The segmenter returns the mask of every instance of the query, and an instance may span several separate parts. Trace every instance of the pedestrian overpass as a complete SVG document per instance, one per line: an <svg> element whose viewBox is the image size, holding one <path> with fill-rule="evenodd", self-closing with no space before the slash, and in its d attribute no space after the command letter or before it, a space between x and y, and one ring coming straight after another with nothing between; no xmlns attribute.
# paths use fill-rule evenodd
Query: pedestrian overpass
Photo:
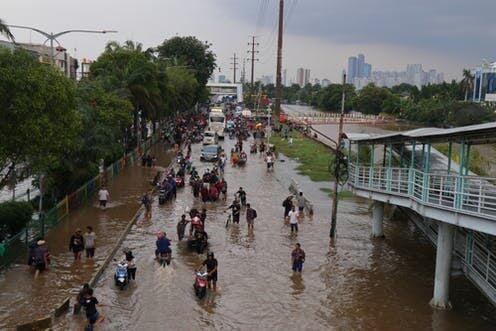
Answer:
<svg viewBox="0 0 496 331"><path fill-rule="evenodd" d="M238 103L243 103L243 85L239 83L234 84L230 83L214 83L210 82L206 85L209 90L211 96L232 96L236 97Z"/></svg>
<svg viewBox="0 0 496 331"><path fill-rule="evenodd" d="M348 186L356 195L374 200L372 215L372 236L383 237L382 223L384 203L396 205L414 216L414 220L433 242L437 246L434 288L434 294L431 303L434 307L449 308L449 287L453 256L461 262L461 268L465 275L496 305L496 179L477 176L469 171L471 146L496 143L496 122L450 129L425 128L402 132L380 135L356 134L343 134L349 145L348 169L349 173ZM433 144L448 144L447 158L443 156L432 147ZM454 148L458 149L457 157L459 164L452 161Z"/></svg>

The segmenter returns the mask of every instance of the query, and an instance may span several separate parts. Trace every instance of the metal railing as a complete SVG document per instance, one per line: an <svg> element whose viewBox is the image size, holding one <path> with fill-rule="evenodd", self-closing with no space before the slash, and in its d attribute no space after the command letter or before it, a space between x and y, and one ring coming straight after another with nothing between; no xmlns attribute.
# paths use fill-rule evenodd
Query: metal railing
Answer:
<svg viewBox="0 0 496 331"><path fill-rule="evenodd" d="M420 170L409 168L359 166L349 162L349 184L354 187L407 197L426 205L491 219L496 220L496 179L473 176L461 176L455 173L440 172L426 173Z"/></svg>

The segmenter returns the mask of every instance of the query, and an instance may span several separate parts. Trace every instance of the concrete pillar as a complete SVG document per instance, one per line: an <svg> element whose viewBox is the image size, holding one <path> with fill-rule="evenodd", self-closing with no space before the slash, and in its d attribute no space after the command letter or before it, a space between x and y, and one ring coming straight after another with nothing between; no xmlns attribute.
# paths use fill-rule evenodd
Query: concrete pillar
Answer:
<svg viewBox="0 0 496 331"><path fill-rule="evenodd" d="M430 303L434 308L441 309L448 309L452 307L449 301L449 286L451 270L452 255L454 240L454 234L455 226L444 222L438 222L437 252L436 253L435 279L434 284L434 295Z"/></svg>
<svg viewBox="0 0 496 331"><path fill-rule="evenodd" d="M384 204L384 203L379 201L374 201L372 215L372 237L377 238L384 238L383 227Z"/></svg>

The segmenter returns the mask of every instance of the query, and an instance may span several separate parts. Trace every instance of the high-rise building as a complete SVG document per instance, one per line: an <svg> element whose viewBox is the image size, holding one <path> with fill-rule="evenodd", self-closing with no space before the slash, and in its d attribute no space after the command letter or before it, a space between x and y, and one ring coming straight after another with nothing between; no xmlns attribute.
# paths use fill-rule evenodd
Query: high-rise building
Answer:
<svg viewBox="0 0 496 331"><path fill-rule="evenodd" d="M357 70L356 77L364 77L364 73L365 57L363 54L358 54L357 59Z"/></svg>
<svg viewBox="0 0 496 331"><path fill-rule="evenodd" d="M305 69L304 76L304 85L306 85L310 83L311 74L311 70L309 69Z"/></svg>
<svg viewBox="0 0 496 331"><path fill-rule="evenodd" d="M325 87L329 86L331 82L329 81L331 80L326 79L322 79L321 84L321 86L325 88Z"/></svg>
<svg viewBox="0 0 496 331"><path fill-rule="evenodd" d="M353 84L355 76L356 78L357 76L357 58L355 57L349 57L348 60L347 82L347 83L352 84Z"/></svg>
<svg viewBox="0 0 496 331"><path fill-rule="evenodd" d="M296 82L299 86L303 87L305 83L305 69L303 68L298 68L297 71L296 78Z"/></svg>
<svg viewBox="0 0 496 331"><path fill-rule="evenodd" d="M282 83L281 81L282 86L287 86L287 71L285 68L282 73Z"/></svg>
<svg viewBox="0 0 496 331"><path fill-rule="evenodd" d="M371 64L367 63L364 63L363 74L363 76L361 77L370 78L372 73L372 68Z"/></svg>
<svg viewBox="0 0 496 331"><path fill-rule="evenodd" d="M314 81L314 85L320 85L321 83L321 81L317 78L315 78Z"/></svg>

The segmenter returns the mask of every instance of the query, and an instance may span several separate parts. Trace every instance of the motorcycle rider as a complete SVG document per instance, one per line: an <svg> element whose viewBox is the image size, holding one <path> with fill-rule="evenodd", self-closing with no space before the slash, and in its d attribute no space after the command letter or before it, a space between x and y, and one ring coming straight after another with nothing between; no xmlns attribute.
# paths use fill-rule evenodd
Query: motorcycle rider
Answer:
<svg viewBox="0 0 496 331"><path fill-rule="evenodd" d="M205 266L207 270L207 275L208 287L210 290L213 286L213 290L215 293L216 289L216 284L218 277L217 270L218 272L218 262L216 258L215 260L214 254L213 252L209 252L207 256L207 259L203 261L201 266L196 270L199 271Z"/></svg>
<svg viewBox="0 0 496 331"><path fill-rule="evenodd" d="M170 247L171 243L170 240L166 237L166 233L165 232L161 232L157 234L156 246L157 248L155 252L156 257L159 258L160 255L165 253L169 253L170 255L171 251Z"/></svg>

